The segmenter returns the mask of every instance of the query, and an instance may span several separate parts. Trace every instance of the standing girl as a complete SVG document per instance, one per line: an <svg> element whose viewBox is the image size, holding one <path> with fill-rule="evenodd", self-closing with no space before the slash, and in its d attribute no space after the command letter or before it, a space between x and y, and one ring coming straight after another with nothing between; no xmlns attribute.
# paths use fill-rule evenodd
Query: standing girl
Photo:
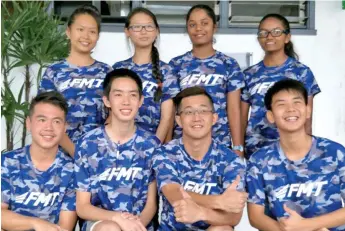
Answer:
<svg viewBox="0 0 345 231"><path fill-rule="evenodd" d="M97 8L91 5L86 5L76 9L69 18L66 33L70 41L70 53L67 59L62 60L48 67L42 79L40 86L39 91L47 91L56 90L63 94L68 103L67 123L68 123L67 133L59 144L71 155L74 156L74 144L82 135L104 123L106 117L106 113L103 109L102 96L102 84L106 74L111 70L111 66L93 59L91 56L91 52L96 45L99 37L101 18Z"/></svg>
<svg viewBox="0 0 345 231"><path fill-rule="evenodd" d="M309 68L298 61L298 57L294 50L291 40L290 27L289 23L286 18L278 14L267 14L260 22L257 35L260 45L265 52L264 59L257 64L250 67L244 71L246 87L242 89L241 99L242 101L241 106L243 133L245 132L245 151L247 159L257 150L269 144L273 141L276 141L279 137L277 129L275 125L268 122L266 118L266 111L264 103L264 97L268 89L276 82L282 79L289 78L301 81L305 86L308 91L308 103L312 109L313 101L313 96L321 92L312 72ZM311 135L311 127L312 121L310 117L306 124L306 132ZM251 114L248 122L249 106L251 109Z"/></svg>
<svg viewBox="0 0 345 231"><path fill-rule="evenodd" d="M118 62L113 65L113 69L122 68L127 68L137 73L141 78L143 85L144 102L140 109L136 118L136 123L143 128L153 132L162 141L171 139L171 135L167 132L172 126L174 119L174 108L172 99L179 91L178 83L172 74L172 67L169 65L159 60L159 54L155 45L159 32L159 26L155 15L147 9L139 7L133 10L127 17L125 25L125 34L133 44L135 49L134 55L130 58L126 60Z"/></svg>
<svg viewBox="0 0 345 231"><path fill-rule="evenodd" d="M233 150L236 150L238 154L242 155L243 148L242 143L240 120L240 89L244 86L243 75L237 62L233 58L229 57L213 48L214 34L216 31L216 16L212 8L206 5L194 5L187 14L186 21L187 31L193 45L192 50L180 56L173 58L170 62L174 67L181 89L182 90L186 88L198 85L204 87L214 100L215 111L219 117L218 121L213 127L213 136L216 140L229 147L233 143ZM179 129L175 133L179 137Z"/></svg>

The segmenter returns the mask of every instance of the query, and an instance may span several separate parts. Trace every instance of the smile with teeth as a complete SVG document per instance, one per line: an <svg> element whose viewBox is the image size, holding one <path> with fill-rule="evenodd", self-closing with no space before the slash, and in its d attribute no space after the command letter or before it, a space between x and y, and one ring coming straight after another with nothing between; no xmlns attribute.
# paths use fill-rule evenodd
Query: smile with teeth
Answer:
<svg viewBox="0 0 345 231"><path fill-rule="evenodd" d="M298 117L296 116L289 116L291 117L286 117L285 120L288 121L297 121L298 119Z"/></svg>
<svg viewBox="0 0 345 231"><path fill-rule="evenodd" d="M193 125L192 128L202 128L204 126L200 125Z"/></svg>
<svg viewBox="0 0 345 231"><path fill-rule="evenodd" d="M88 42L80 42L82 45L87 46L91 43Z"/></svg>
<svg viewBox="0 0 345 231"><path fill-rule="evenodd" d="M132 110L130 109L120 109L120 112L124 114L130 114Z"/></svg>

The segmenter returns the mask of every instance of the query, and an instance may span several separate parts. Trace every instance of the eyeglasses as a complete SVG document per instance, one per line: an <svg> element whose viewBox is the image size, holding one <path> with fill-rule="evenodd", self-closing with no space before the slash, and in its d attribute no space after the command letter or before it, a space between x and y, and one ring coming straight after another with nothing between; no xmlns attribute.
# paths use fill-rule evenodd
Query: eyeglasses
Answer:
<svg viewBox="0 0 345 231"><path fill-rule="evenodd" d="M214 112L213 110L205 109L188 109L184 110L181 110L179 113L179 115L190 116L195 115L197 112L199 116L205 116L209 114L209 113L213 113Z"/></svg>
<svg viewBox="0 0 345 231"><path fill-rule="evenodd" d="M289 29L284 30L277 28L274 29L270 31L264 30L259 30L257 34L258 38L267 38L269 34L271 34L273 38L274 37L278 37L282 35L283 33L285 34L289 34Z"/></svg>
<svg viewBox="0 0 345 231"><path fill-rule="evenodd" d="M135 25L129 26L129 29L131 29L135 32L141 32L144 27L147 32L151 32L155 30L156 28L156 26L152 24L149 24L145 25Z"/></svg>

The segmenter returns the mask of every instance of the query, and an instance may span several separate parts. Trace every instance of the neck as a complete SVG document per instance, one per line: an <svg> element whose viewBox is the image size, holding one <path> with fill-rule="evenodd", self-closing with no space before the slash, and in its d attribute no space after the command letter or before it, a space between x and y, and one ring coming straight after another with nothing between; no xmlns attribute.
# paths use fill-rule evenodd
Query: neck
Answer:
<svg viewBox="0 0 345 231"><path fill-rule="evenodd" d="M35 167L40 170L43 171L49 168L51 165L55 160L58 150L58 145L55 146L55 147L48 149L43 148L37 145L33 142L30 147L30 153L31 159Z"/></svg>
<svg viewBox="0 0 345 231"><path fill-rule="evenodd" d="M300 131L292 133L288 133L279 131L280 135L280 144L287 158L291 160L297 160L301 159L306 156L310 149L312 142L312 137L306 133L304 127L300 130Z"/></svg>
<svg viewBox="0 0 345 231"><path fill-rule="evenodd" d="M215 49L214 51L213 45L211 42L210 44L198 46L193 45L192 54L196 57L201 59L210 57L211 56L215 54Z"/></svg>
<svg viewBox="0 0 345 231"><path fill-rule="evenodd" d="M210 135L204 138L200 139L194 139L189 137L185 135L182 136L182 139L185 149L190 156L194 159L199 161L203 159L209 149L210 146L212 142L211 132Z"/></svg>
<svg viewBox="0 0 345 231"><path fill-rule="evenodd" d="M67 61L72 64L78 66L88 66L94 63L94 59L91 57L89 53L82 53L74 51L71 51L69 57L68 55Z"/></svg>
<svg viewBox="0 0 345 231"><path fill-rule="evenodd" d="M144 64L151 63L151 55L152 47L150 46L148 47L141 48L137 47L135 48L135 52L132 58L134 63L139 64L139 65Z"/></svg>
<svg viewBox="0 0 345 231"><path fill-rule="evenodd" d="M111 122L111 123L106 126L106 132L113 142L122 144L125 143L132 138L136 130L136 128L134 120L124 122L119 120L113 116L112 115Z"/></svg>
<svg viewBox="0 0 345 231"><path fill-rule="evenodd" d="M288 56L283 52L285 51L277 51L279 52L274 52L266 53L264 58L264 62L265 66L272 66L270 67L278 66L282 65L288 58Z"/></svg>

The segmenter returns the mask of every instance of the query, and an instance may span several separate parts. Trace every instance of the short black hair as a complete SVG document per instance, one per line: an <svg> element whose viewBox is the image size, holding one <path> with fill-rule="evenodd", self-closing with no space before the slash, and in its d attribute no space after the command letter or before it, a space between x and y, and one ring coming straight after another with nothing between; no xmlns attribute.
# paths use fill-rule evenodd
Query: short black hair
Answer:
<svg viewBox="0 0 345 231"><path fill-rule="evenodd" d="M268 110L272 110L272 100L274 96L278 93L282 91L295 91L301 94L303 97L305 104L308 104L308 93L304 85L299 81L292 79L285 79L277 82L270 88L268 90L265 96L264 100L266 109Z"/></svg>
<svg viewBox="0 0 345 231"><path fill-rule="evenodd" d="M56 91L49 91L47 92L39 93L37 96L32 99L29 109L29 116L31 117L33 114L35 106L40 103L45 103L53 105L60 108L60 109L64 111L65 118L67 116L68 110L68 105L66 101L66 100L62 94Z"/></svg>
<svg viewBox="0 0 345 231"><path fill-rule="evenodd" d="M141 78L133 71L124 68L120 68L118 69L112 70L111 72L107 73L103 83L103 95L109 98L109 94L111 89L112 82L116 79L121 78L127 78L131 79L135 81L137 85L140 98L143 94L143 86Z"/></svg>
<svg viewBox="0 0 345 231"><path fill-rule="evenodd" d="M212 97L207 92L204 88L197 86L193 86L195 87L190 87L183 90L176 95L173 99L176 109L178 115L179 111L179 108L183 99L187 97L193 96L202 95L206 96L209 100L212 106L213 111L214 110L214 106Z"/></svg>

